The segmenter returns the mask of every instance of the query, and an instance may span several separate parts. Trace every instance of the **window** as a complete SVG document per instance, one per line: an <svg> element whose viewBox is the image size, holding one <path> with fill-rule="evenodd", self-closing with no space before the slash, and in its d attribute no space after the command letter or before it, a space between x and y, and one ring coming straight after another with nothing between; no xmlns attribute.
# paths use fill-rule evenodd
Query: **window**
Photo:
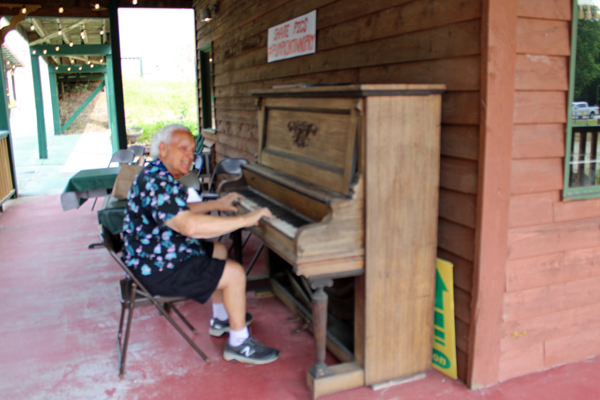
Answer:
<svg viewBox="0 0 600 400"><path fill-rule="evenodd" d="M573 0L573 15L571 47L575 56L571 56L569 91L569 116L567 120L565 170L563 194L565 198L578 199L600 197L600 123L598 105L600 90L600 0Z"/></svg>
<svg viewBox="0 0 600 400"><path fill-rule="evenodd" d="M204 131L211 133L215 133L216 129L215 106L213 84L213 71L212 67L213 63L212 48L212 44L200 49L199 55L200 71L201 97L201 109L202 127Z"/></svg>

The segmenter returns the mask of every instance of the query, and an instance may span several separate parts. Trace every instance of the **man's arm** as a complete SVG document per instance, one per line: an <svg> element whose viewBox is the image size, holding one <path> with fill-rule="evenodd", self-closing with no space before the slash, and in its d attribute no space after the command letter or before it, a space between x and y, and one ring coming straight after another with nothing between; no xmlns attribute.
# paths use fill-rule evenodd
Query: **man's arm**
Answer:
<svg viewBox="0 0 600 400"><path fill-rule="evenodd" d="M237 208L232 204L235 200L242 197L240 194L232 192L227 195L220 198L216 200L206 201L195 203L188 203L188 208L194 213L199 213L204 214L209 213L212 211L225 211L236 212Z"/></svg>
<svg viewBox="0 0 600 400"><path fill-rule="evenodd" d="M232 232L239 229L258 225L259 220L264 217L270 219L273 217L268 208L261 208L250 213L238 216L228 217L220 217L203 214L197 214L188 210L180 212L169 220L165 221L165 225L187 237L202 239L206 239L215 237Z"/></svg>

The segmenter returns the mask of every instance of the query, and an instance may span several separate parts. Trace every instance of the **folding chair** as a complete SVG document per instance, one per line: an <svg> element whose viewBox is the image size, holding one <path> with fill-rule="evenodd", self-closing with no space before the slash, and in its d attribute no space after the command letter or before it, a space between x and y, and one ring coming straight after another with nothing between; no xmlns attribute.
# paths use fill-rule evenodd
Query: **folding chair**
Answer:
<svg viewBox="0 0 600 400"><path fill-rule="evenodd" d="M139 164L145 154L145 146L141 145L130 145L132 146L128 146L127 150L130 150L134 152L134 156L135 156L134 160L131 162L134 164Z"/></svg>
<svg viewBox="0 0 600 400"><path fill-rule="evenodd" d="M114 163L118 163L120 167L120 165L127 164L131 164L135 157L135 152L129 149L120 149L113 154L109 162L107 167L110 167ZM93 211L98 198L96 196L92 207L92 211Z"/></svg>
<svg viewBox="0 0 600 400"><path fill-rule="evenodd" d="M198 333L195 329L172 303L187 299L183 297L172 297L154 296L147 290L124 263L117 254L122 248L122 243L121 238L110 233L106 228L102 227L102 238L105 246L112 257L128 276L119 282L120 293L121 311L117 341L120 368L118 377L122 378L124 374L127 350L133 316L133 309L144 306L154 305L158 310L170 323L190 345L207 363L211 361L194 342L173 319L168 312L172 309L177 315L194 334ZM126 310L128 310L127 323L125 330L125 335L123 339L123 326Z"/></svg>

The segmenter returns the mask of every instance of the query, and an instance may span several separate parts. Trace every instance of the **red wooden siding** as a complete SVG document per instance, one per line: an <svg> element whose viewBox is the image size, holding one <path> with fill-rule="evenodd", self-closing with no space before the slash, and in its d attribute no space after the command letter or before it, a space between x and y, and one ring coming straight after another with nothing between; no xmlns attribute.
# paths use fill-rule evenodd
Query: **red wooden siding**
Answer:
<svg viewBox="0 0 600 400"><path fill-rule="evenodd" d="M197 43L199 48L212 42L214 65L214 91L216 104L217 134L205 136L215 140L216 161L226 157L243 157L253 162L257 148L257 126L255 101L250 94L252 90L296 83L445 83L448 90L443 96L442 137L442 157L439 256L454 263L455 288L457 309L459 375L463 380L467 379L469 344L478 176L481 68L481 0L386 0L371 2L359 0L278 0L263 2L256 0L220 0L218 17L207 23L197 20ZM317 9L317 53L300 58L267 63L267 28ZM198 11L209 2L201 0L196 6Z"/></svg>
<svg viewBox="0 0 600 400"><path fill-rule="evenodd" d="M502 351L499 381L600 354L600 293L597 289L600 283L600 200L565 201L561 197L565 148L565 126L567 115L568 68L570 49L571 0L519 0L519 13L515 105L515 125L513 139L511 198L510 204L509 255L506 271L506 292L504 300Z"/></svg>

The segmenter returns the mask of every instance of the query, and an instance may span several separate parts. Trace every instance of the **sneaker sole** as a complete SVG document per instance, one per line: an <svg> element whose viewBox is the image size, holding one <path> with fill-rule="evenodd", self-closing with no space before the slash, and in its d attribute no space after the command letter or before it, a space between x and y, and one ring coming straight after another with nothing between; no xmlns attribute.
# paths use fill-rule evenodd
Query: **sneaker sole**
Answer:
<svg viewBox="0 0 600 400"><path fill-rule="evenodd" d="M279 358L279 354L272 358L263 360L259 360L245 357L236 353L230 353L225 350L223 358L227 361L239 362L256 365L262 365L270 363L275 361Z"/></svg>
<svg viewBox="0 0 600 400"><path fill-rule="evenodd" d="M220 337L229 332L231 328L227 327L222 329L218 329L211 327L209 327L209 335L213 336L214 337ZM249 319L251 320L246 321L246 326L249 326L253 321L253 319Z"/></svg>

